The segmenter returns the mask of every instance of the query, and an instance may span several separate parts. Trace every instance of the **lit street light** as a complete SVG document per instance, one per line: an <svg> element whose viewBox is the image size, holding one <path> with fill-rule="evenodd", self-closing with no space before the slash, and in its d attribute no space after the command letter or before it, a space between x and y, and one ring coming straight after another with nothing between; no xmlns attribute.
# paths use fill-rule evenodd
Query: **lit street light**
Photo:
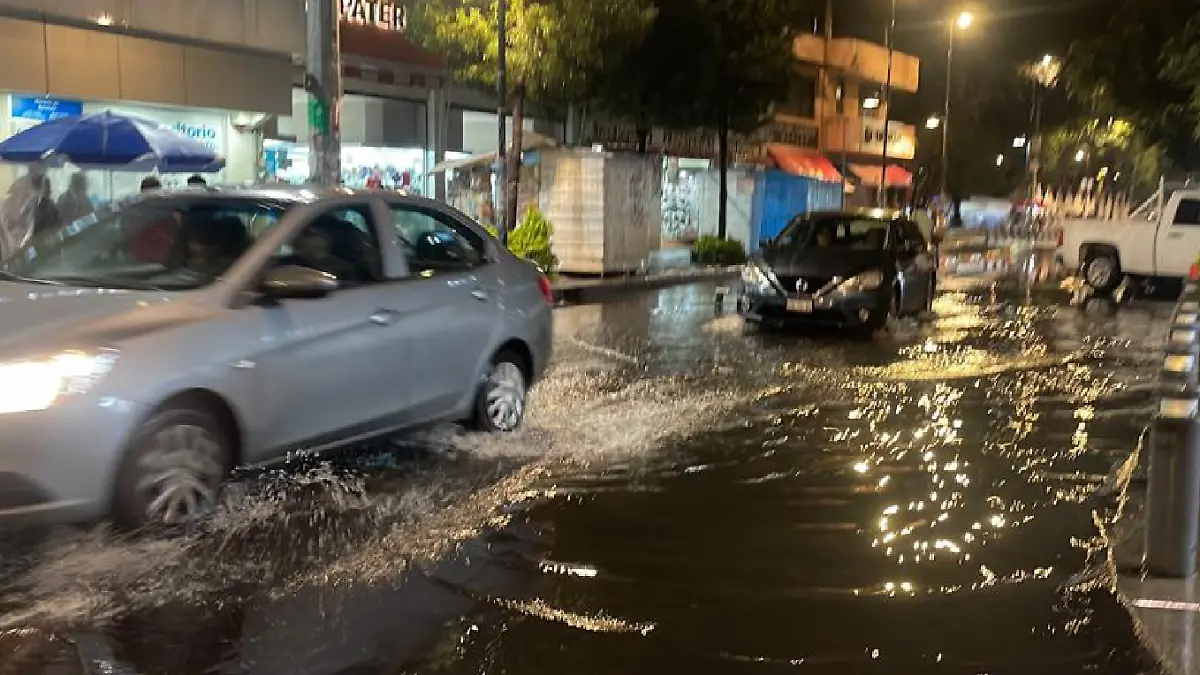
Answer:
<svg viewBox="0 0 1200 675"><path fill-rule="evenodd" d="M941 119L936 115L932 115L927 118L925 125L926 130L936 130L941 124Z"/></svg>
<svg viewBox="0 0 1200 675"><path fill-rule="evenodd" d="M997 154L995 162L997 167L1001 167L1003 165L1005 158L1003 154Z"/></svg>
<svg viewBox="0 0 1200 675"><path fill-rule="evenodd" d="M880 108L880 99L875 96L871 96L864 99L862 103L862 109L872 110Z"/></svg>
<svg viewBox="0 0 1200 675"><path fill-rule="evenodd" d="M949 135L948 130L948 125L951 102L953 53L955 34L957 30L964 30L970 27L974 21L974 15L967 11L961 11L949 25L949 35L947 53L947 70L946 75L944 109L941 120L942 132L942 159L941 182L941 193L944 197L948 190L949 157L948 150Z"/></svg>
<svg viewBox="0 0 1200 675"><path fill-rule="evenodd" d="M1019 136L1014 138L1012 143L1012 147L1018 149L1026 147L1027 142L1027 138L1024 136Z"/></svg>
<svg viewBox="0 0 1200 675"><path fill-rule="evenodd" d="M1086 156L1086 152L1082 149L1080 149L1075 153L1074 160L1076 162L1083 162Z"/></svg>

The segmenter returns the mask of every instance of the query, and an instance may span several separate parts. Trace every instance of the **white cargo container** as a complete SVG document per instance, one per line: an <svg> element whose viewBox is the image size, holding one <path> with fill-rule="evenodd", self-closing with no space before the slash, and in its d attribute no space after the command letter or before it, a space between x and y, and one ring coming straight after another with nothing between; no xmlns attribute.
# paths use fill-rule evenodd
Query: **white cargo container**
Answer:
<svg viewBox="0 0 1200 675"><path fill-rule="evenodd" d="M634 272L648 265L651 252L659 248L661 236L661 156L648 154L610 153L576 149L555 149L539 152L540 180L539 201L541 209L554 228L553 249L559 259L561 272L581 274L616 274Z"/></svg>

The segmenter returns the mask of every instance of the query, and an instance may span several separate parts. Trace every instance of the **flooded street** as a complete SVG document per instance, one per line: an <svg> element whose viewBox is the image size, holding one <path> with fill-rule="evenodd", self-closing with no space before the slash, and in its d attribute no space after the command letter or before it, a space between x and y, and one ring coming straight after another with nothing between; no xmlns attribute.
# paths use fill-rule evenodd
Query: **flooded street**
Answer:
<svg viewBox="0 0 1200 675"><path fill-rule="evenodd" d="M1140 301L1121 307L1071 307L1065 291L999 277L948 279L930 317L868 342L826 332L745 333L729 301L715 309L712 284L675 287L606 304L558 310L556 364L540 388L525 432L496 439L439 430L417 439L245 475L230 490L227 508L201 527L161 539L121 540L103 531L54 533L33 547L15 539L4 550L5 589L0 595L0 675L79 673L278 675L640 673L1155 673L1130 617L1112 591L1104 528L1118 501L1110 478L1136 447L1148 416L1170 304Z"/></svg>

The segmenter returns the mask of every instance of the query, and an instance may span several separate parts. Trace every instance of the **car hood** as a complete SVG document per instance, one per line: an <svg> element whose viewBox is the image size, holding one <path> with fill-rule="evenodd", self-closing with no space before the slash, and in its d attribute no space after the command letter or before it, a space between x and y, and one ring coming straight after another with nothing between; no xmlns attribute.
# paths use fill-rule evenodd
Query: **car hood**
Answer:
<svg viewBox="0 0 1200 675"><path fill-rule="evenodd" d="M798 252L783 250L770 250L763 253L763 261L776 275L788 276L824 278L840 277L847 278L869 270L880 268L885 260L885 252L847 249L811 249Z"/></svg>
<svg viewBox="0 0 1200 675"><path fill-rule="evenodd" d="M199 313L190 304L178 301L179 294L155 292L70 287L0 282L0 358L22 357L69 348L87 348L97 346L112 346L123 339L184 322L195 320Z"/></svg>

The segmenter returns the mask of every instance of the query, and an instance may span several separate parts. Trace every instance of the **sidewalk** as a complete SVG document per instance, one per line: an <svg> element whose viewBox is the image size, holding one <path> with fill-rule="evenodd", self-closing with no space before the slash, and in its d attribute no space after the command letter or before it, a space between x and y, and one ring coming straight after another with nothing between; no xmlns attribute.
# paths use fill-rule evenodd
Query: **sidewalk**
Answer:
<svg viewBox="0 0 1200 675"><path fill-rule="evenodd" d="M690 267L688 268L667 270L648 274L601 278L581 278L559 277L552 282L555 304L586 304L604 301L623 294L703 281L719 281L737 277L739 267Z"/></svg>

